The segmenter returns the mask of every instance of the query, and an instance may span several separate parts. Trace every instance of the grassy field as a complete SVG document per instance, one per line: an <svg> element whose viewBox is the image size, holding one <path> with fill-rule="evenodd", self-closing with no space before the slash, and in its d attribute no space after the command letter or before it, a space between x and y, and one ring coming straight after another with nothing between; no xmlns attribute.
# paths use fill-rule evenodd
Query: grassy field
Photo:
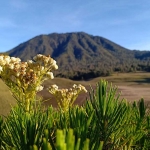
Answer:
<svg viewBox="0 0 150 150"><path fill-rule="evenodd" d="M73 81L68 79L58 78L54 78L53 80L49 80L44 83L44 90L39 93L38 95L43 97L46 101L43 103L47 106L51 104L54 106L57 106L55 100L46 90L51 84L55 84L59 86L59 88L68 88L72 87L73 84L80 84L84 85L87 89L88 90L90 90L90 85L94 88L97 82L101 80L99 79L106 79L108 82L118 86L118 90L122 92L121 97L121 98L125 98L130 101L138 100L143 97L148 104L150 101L150 73L140 72L136 72L138 73L116 73L111 76L107 77L100 77L96 78L86 81ZM10 103L12 106L15 105L15 101L13 97L11 95L8 89L2 81L0 81L0 114L6 115L10 110L11 106L10 107ZM78 104L82 104L86 100L86 96L88 99L88 93L86 94L81 94L77 100L76 103Z"/></svg>

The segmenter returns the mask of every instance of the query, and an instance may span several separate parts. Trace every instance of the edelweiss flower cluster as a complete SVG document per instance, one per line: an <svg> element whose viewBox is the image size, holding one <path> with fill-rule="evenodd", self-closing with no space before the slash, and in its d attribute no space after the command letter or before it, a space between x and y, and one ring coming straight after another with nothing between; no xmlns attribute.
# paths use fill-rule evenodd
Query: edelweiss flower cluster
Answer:
<svg viewBox="0 0 150 150"><path fill-rule="evenodd" d="M18 58L8 56L4 55L0 55L0 74L3 70L3 67L6 65L13 69L12 63L13 64L14 63L19 63L21 60Z"/></svg>
<svg viewBox="0 0 150 150"><path fill-rule="evenodd" d="M19 89L19 100L20 98L20 94L22 95L22 99L25 99L25 102L28 98L29 104L31 99L34 99L37 92L43 89L44 88L40 85L42 84L44 80L49 79L53 79L54 77L52 72L50 71L57 69L58 69L58 67L55 60L53 60L50 56L46 56L39 54L33 58L33 62L32 60L28 60L27 62L20 62L22 61L18 58L7 56L1 55L0 58L0 74L5 83L11 88L16 88L17 92ZM14 92L13 95L14 93L16 97L16 95Z"/></svg>
<svg viewBox="0 0 150 150"><path fill-rule="evenodd" d="M48 89L51 94L56 98L59 108L61 108L64 112L67 111L68 111L69 107L71 107L77 98L80 92L87 92L86 88L80 84L78 85L74 84L73 87L74 88L66 89L58 89L58 86L56 85L51 85Z"/></svg>
<svg viewBox="0 0 150 150"><path fill-rule="evenodd" d="M18 58L8 56L0 55L0 75L3 80L9 87L15 97L21 104L25 110L29 112L32 108L33 103L36 99L35 100L36 94L37 92L43 90L43 86L41 85L45 79L53 79L54 77L52 71L58 69L58 67L55 60L50 57L51 56L46 56L39 54L32 59L34 60L28 60L27 62L23 62ZM58 85L53 85L49 87L49 92L55 96L59 107L60 108L64 111L68 110L70 106L72 106L74 102L77 98L80 92L85 91L83 92L87 92L87 91L84 86L80 85L75 85L74 83L73 88L67 89L58 89Z"/></svg>

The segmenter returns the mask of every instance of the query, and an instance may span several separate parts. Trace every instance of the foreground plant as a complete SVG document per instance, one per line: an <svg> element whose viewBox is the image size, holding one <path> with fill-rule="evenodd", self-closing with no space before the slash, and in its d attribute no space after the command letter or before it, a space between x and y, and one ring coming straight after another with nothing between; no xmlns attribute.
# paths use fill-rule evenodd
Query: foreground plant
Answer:
<svg viewBox="0 0 150 150"><path fill-rule="evenodd" d="M4 145L4 149L8 150L12 149L19 150L29 150L33 145L37 145L38 148L42 147L43 137L45 129L48 127L48 124L52 124L53 122L52 117L50 121L50 117L43 111L42 111L40 107L33 111L35 112L31 113L24 113L24 111L23 109L19 107L16 107L12 109L9 116L7 117L3 126L4 126L1 137L2 139L2 144Z"/></svg>
<svg viewBox="0 0 150 150"><path fill-rule="evenodd" d="M50 56L46 56L39 54L33 58L33 60L34 61L30 60L26 62L20 62L22 61L18 58L1 55L0 58L0 75L2 79L10 89L13 94L13 95L18 102L18 103L24 110L28 112L32 110L33 104L34 103L37 92L42 90L43 88L44 87L40 85L47 79L53 79L54 77L52 72L50 71L57 69L58 69L58 67L55 60L53 60Z"/></svg>
<svg viewBox="0 0 150 150"><path fill-rule="evenodd" d="M92 131L93 136L92 136L91 140L92 142L99 141L103 141L104 143L103 147L107 150L107 149L112 150L125 150L123 149L132 150L136 150L144 148L146 148L142 146L142 141L146 139L147 141L147 134L148 132L146 118L147 120L147 110L146 108L143 100L139 101L138 105L132 105L124 99L120 100L120 94L118 94L116 86L108 85L108 81L102 80L101 81L97 83L97 86L95 92L92 88L90 94L90 101L87 101L86 105L85 105L87 113L90 114L95 110L95 114L93 117L93 121L91 121ZM97 147L97 144L94 146Z"/></svg>
<svg viewBox="0 0 150 150"><path fill-rule="evenodd" d="M51 85L48 90L49 90L50 93L55 97L57 101L58 107L64 111L65 112L67 112L69 109L69 107L72 107L79 94L82 92L87 92L87 91L84 86L83 87L80 83L79 85L74 84L73 87L74 88L66 89L58 89L58 86L56 85Z"/></svg>
<svg viewBox="0 0 150 150"><path fill-rule="evenodd" d="M125 100L121 100L117 91L117 87L108 84L105 80L101 80L97 85L96 90L91 89L90 96L90 100L87 100L85 104L81 107L77 106L71 107L70 106L68 111L66 112L49 107L47 111L42 111L41 106L36 112L35 108L32 113L27 113L20 107L14 108L1 126L2 128L0 137L1 141L1 145L2 149L10 150L13 148L17 150L24 150L28 149L35 150L39 149L47 150L51 149L54 150L58 149L63 150L71 150L75 148L89 150L129 150L146 150L150 149L150 117L148 113L148 109L146 108L143 100L141 100L137 103L130 104ZM71 127L73 131L69 131ZM61 129L60 133L58 129ZM86 139L90 139L90 141Z"/></svg>
<svg viewBox="0 0 150 150"><path fill-rule="evenodd" d="M89 150L90 148L89 146L90 140L88 139L85 140L82 149L80 146L81 142L80 144L81 139L79 137L76 143L75 142L75 136L73 134L73 130L71 129L70 128L67 134L65 133L61 130L57 130L56 146L58 150L81 150L79 149L84 150ZM99 146L97 150L102 150L103 146L103 142L100 142ZM94 146L95 143L90 143Z"/></svg>

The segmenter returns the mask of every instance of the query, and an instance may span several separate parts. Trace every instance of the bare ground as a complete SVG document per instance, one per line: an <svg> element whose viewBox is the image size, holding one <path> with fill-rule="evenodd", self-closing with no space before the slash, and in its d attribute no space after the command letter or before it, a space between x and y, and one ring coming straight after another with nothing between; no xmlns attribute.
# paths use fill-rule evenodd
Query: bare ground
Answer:
<svg viewBox="0 0 150 150"><path fill-rule="evenodd" d="M131 102L141 100L139 99L143 98L147 104L150 104L150 83L148 82L147 81L147 77L144 76L150 76L150 74L138 74L138 76L139 77L135 77L136 74L131 74L131 77L130 74L122 74L118 77L114 76L110 77L106 77L103 79L105 79L114 86L116 85L118 88L118 92L121 92L120 100L121 99L123 98ZM78 82L80 83L86 87L89 92L90 90L90 84L94 89L97 82L100 81L101 78L97 78L89 81L82 81ZM56 100L53 98L51 96L48 92L44 91L40 94L44 95L45 100L46 99L50 98L51 99L46 102L45 101L46 106L50 105L57 106ZM89 98L89 94L88 93L86 94L82 93L84 94L81 94L75 103L80 105L84 103L87 97L87 99ZM67 86L71 87L73 83L70 82L70 85ZM61 85L62 85L61 81L60 84ZM146 82L145 80L146 77ZM128 77L130 76L130 78Z"/></svg>
<svg viewBox="0 0 150 150"><path fill-rule="evenodd" d="M142 98L144 99L146 103L150 103L150 89L149 87L145 87L129 86L120 86L122 85L118 86L118 90L121 91L121 97L127 99L129 101L136 101Z"/></svg>
<svg viewBox="0 0 150 150"><path fill-rule="evenodd" d="M118 92L122 92L121 93L120 99L124 99L123 98L130 102L137 101L141 99L142 97L145 100L146 104L150 105L150 88L148 87L139 87L133 86L119 85L118 88ZM82 93L78 98L75 103L75 104L79 104L80 105L84 103L87 97L88 100L89 96L87 92L87 94ZM57 106L56 100L47 93L47 98L50 97L50 99L44 103L46 104L44 105L48 106L52 104L53 106Z"/></svg>

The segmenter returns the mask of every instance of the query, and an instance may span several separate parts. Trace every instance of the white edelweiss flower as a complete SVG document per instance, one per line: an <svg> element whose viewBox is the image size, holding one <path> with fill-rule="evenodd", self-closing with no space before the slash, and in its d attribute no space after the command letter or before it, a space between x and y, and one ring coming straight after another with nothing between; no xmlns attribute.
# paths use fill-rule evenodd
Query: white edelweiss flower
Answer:
<svg viewBox="0 0 150 150"><path fill-rule="evenodd" d="M6 61L4 60L0 60L0 65L4 66L6 63Z"/></svg>
<svg viewBox="0 0 150 150"><path fill-rule="evenodd" d="M27 62L25 62L24 63L27 67Z"/></svg>
<svg viewBox="0 0 150 150"><path fill-rule="evenodd" d="M22 60L19 58L13 57L9 58L11 59L11 62L20 62Z"/></svg>
<svg viewBox="0 0 150 150"><path fill-rule="evenodd" d="M10 69L14 69L14 64L10 63L12 64L8 64L10 65L8 66Z"/></svg>
<svg viewBox="0 0 150 150"><path fill-rule="evenodd" d="M52 65L55 70L58 69L58 65L57 65L55 60L53 60L52 63Z"/></svg>
<svg viewBox="0 0 150 150"><path fill-rule="evenodd" d="M38 54L37 57L38 58L40 58L44 56L42 54Z"/></svg>
<svg viewBox="0 0 150 150"><path fill-rule="evenodd" d="M40 85L41 86L36 87L36 91L38 92L43 90L44 87Z"/></svg>
<svg viewBox="0 0 150 150"><path fill-rule="evenodd" d="M87 91L85 87L84 86L83 90L86 94L87 92Z"/></svg>
<svg viewBox="0 0 150 150"><path fill-rule="evenodd" d="M15 57L11 57L11 61L14 62L16 61L16 58Z"/></svg>
<svg viewBox="0 0 150 150"><path fill-rule="evenodd" d="M0 61L3 61L4 56L2 54L0 57Z"/></svg>
<svg viewBox="0 0 150 150"><path fill-rule="evenodd" d="M21 62L21 59L20 58L16 58L16 61L14 62L19 62L17 63Z"/></svg>
<svg viewBox="0 0 150 150"><path fill-rule="evenodd" d="M27 60L27 63L32 64L34 62L31 60Z"/></svg>
<svg viewBox="0 0 150 150"><path fill-rule="evenodd" d="M10 57L6 57L5 60L6 64L9 64L11 60Z"/></svg>
<svg viewBox="0 0 150 150"><path fill-rule="evenodd" d="M44 55L39 54L38 54L32 58L34 59L32 60L38 61L36 60L40 58Z"/></svg>
<svg viewBox="0 0 150 150"><path fill-rule="evenodd" d="M38 57L42 57L44 55L40 54L37 54Z"/></svg>
<svg viewBox="0 0 150 150"><path fill-rule="evenodd" d="M78 86L75 84L74 83L73 88L76 88Z"/></svg>
<svg viewBox="0 0 150 150"><path fill-rule="evenodd" d="M85 87L80 84L79 83L78 87L80 90L81 91L85 91L83 92L87 93L87 91Z"/></svg>
<svg viewBox="0 0 150 150"><path fill-rule="evenodd" d="M12 57L10 58L12 63L17 63L21 61L21 59L14 57Z"/></svg>
<svg viewBox="0 0 150 150"><path fill-rule="evenodd" d="M51 88L58 89L58 86L55 84L50 86L53 87Z"/></svg>
<svg viewBox="0 0 150 150"><path fill-rule="evenodd" d="M54 59L52 62L52 65L56 65L56 61Z"/></svg>
<svg viewBox="0 0 150 150"><path fill-rule="evenodd" d="M54 65L54 69L57 70L58 69L58 65Z"/></svg>
<svg viewBox="0 0 150 150"><path fill-rule="evenodd" d="M47 75L51 80L52 78L53 80L54 76L52 72L47 72L46 76Z"/></svg>

